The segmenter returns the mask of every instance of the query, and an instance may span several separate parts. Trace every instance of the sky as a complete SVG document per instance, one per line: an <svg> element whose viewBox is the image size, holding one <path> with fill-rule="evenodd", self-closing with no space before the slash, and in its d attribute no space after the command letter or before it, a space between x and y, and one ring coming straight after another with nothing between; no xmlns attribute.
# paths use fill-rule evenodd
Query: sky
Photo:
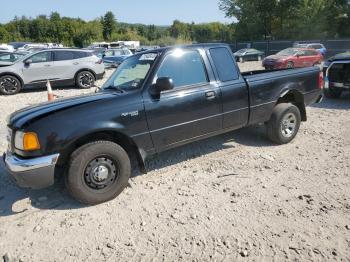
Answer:
<svg viewBox="0 0 350 262"><path fill-rule="evenodd" d="M13 2L6 0L0 0L1 12L0 23L5 23L10 21L16 16L36 17L37 15L44 14L48 15L54 11L60 12L61 16L65 16L77 18L78 17L88 21L104 15L108 11L113 11L117 18L120 22L149 24L162 25L171 25L173 20L177 19L184 22L192 22L199 23L220 21L218 22L229 23L233 20L226 17L224 13L218 7L219 0L84 0L17 0L14 5Z"/></svg>

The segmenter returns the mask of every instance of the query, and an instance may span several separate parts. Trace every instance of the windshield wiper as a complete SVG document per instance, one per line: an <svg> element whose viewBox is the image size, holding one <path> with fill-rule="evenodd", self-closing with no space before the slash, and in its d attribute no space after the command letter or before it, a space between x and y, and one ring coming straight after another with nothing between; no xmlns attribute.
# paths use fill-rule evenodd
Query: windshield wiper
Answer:
<svg viewBox="0 0 350 262"><path fill-rule="evenodd" d="M120 93L124 93L124 90L117 86L110 85L101 89L104 90L116 90L120 92Z"/></svg>

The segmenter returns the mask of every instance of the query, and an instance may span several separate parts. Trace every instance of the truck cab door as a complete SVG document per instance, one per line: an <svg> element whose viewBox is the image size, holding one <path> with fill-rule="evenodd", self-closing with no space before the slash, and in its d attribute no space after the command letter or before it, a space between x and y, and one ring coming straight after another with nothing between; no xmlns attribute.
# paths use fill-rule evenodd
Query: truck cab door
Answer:
<svg viewBox="0 0 350 262"><path fill-rule="evenodd" d="M246 125L247 125L249 116L249 93L247 84L240 73L236 62L228 48L223 47L209 48L210 59L213 66L217 83L220 87L222 95L223 113L223 129L229 130L237 129Z"/></svg>
<svg viewBox="0 0 350 262"><path fill-rule="evenodd" d="M160 151L186 143L222 129L222 113L221 92L219 86L209 80L213 78L212 73L206 70L209 63L203 51L195 49L177 49L165 54L159 66L152 77L152 82L144 94L145 109L150 132L156 150ZM163 77L170 78L173 82L173 89L154 94L153 89L157 79Z"/></svg>

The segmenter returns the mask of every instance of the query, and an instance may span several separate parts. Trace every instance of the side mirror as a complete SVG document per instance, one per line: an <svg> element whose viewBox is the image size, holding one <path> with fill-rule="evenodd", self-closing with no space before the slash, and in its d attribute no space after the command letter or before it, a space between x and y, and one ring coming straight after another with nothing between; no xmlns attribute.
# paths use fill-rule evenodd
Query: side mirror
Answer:
<svg viewBox="0 0 350 262"><path fill-rule="evenodd" d="M172 90L174 87L173 80L171 78L167 77L161 77L159 78L158 78L154 87L155 91L159 94L163 91Z"/></svg>
<svg viewBox="0 0 350 262"><path fill-rule="evenodd" d="M30 59L26 60L24 63L26 64L24 65L30 66L28 65L32 64L32 60Z"/></svg>

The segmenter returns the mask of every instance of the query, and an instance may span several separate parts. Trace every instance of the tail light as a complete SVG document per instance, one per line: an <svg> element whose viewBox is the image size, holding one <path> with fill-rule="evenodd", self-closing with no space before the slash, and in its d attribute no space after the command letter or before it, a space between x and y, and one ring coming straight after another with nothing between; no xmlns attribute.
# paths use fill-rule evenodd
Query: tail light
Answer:
<svg viewBox="0 0 350 262"><path fill-rule="evenodd" d="M319 89L323 89L324 85L324 81L323 72L320 72L319 75Z"/></svg>

